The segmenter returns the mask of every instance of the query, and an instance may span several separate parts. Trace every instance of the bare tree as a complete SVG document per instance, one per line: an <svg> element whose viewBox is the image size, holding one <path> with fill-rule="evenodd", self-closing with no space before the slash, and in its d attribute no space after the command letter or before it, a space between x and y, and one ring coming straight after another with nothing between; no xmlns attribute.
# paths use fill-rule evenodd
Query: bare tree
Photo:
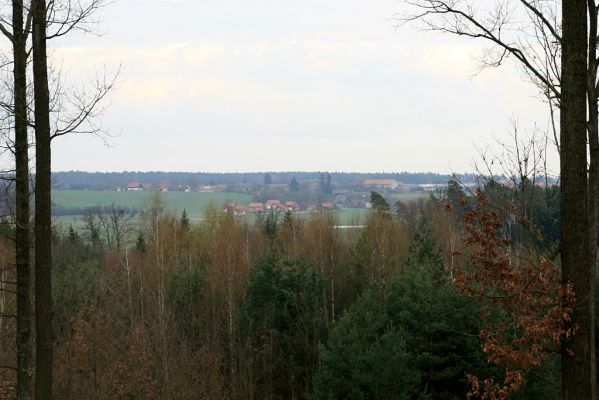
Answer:
<svg viewBox="0 0 599 400"><path fill-rule="evenodd" d="M558 0L535 0L503 1L485 9L477 3L463 0L406 0L414 12L401 21L420 23L424 29L477 39L485 39L491 46L483 53L482 68L499 66L508 59L513 59L522 67L526 75L540 90L545 97L549 106L555 141L561 156L560 166L561 182L561 252L563 280L572 282L577 300L571 324L580 327L569 341L562 344L563 398L568 399L596 398L594 329L595 273L597 234L599 223L599 141L597 101L597 29L598 7L594 0L571 0L562 2ZM590 165L587 170L587 142L590 155ZM559 135L556 120L556 109L559 109ZM586 106L589 110L587 122Z"/></svg>

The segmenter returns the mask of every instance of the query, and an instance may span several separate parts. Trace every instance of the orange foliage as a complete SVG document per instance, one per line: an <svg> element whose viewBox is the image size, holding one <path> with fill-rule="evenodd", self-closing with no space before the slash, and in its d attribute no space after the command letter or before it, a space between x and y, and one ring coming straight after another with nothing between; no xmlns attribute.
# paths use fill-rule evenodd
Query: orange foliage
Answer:
<svg viewBox="0 0 599 400"><path fill-rule="evenodd" d="M572 331L565 328L564 322L568 321L571 315L574 298L571 284L562 285L559 267L549 260L530 254L524 250L514 251L509 240L499 235L502 222L499 213L491 208L483 192L476 190L477 207L465 214L465 242L472 252L469 266L456 269L455 281L458 288L468 295L480 298L484 326L479 333L483 343L483 351L487 354L489 362L505 368L505 375L502 382L496 382L492 379L485 380L482 385L476 376L470 376L471 389L467 399L501 400L507 398L522 386L529 371L540 364L557 350L560 340L571 335Z"/></svg>

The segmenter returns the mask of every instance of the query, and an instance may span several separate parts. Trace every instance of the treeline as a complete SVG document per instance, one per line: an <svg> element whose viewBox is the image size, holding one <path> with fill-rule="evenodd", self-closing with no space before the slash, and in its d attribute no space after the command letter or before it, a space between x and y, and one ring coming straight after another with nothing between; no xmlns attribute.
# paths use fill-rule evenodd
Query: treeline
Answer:
<svg viewBox="0 0 599 400"><path fill-rule="evenodd" d="M64 172L54 172L52 176L53 188L58 189L95 189L100 190L113 189L119 186L126 187L131 182L137 182L153 184L175 182L182 185L188 185L194 188L205 185L247 183L264 184L266 176L270 175L270 183L289 184L293 178L300 182L311 181L315 182L319 180L322 172L304 172L300 171L282 172L217 173L187 172L163 172L159 171L141 172L128 171L120 172L98 172L66 171ZM407 184L444 184L453 176L449 174L400 172L396 173L356 173L330 172L331 177L334 182L346 185L355 185L362 184L365 179L376 179L381 178L394 179ZM456 177L462 182L471 182L475 180L475 174L460 174Z"/></svg>
<svg viewBox="0 0 599 400"><path fill-rule="evenodd" d="M90 209L90 207L65 207L58 204L52 202L52 206L51 211L52 216L81 216L86 214ZM137 214L139 211L136 207L122 207L118 206L119 210L126 214ZM110 206L106 207L101 207L99 206L95 208L100 209L104 212L110 212L112 208L116 207L114 203Z"/></svg>
<svg viewBox="0 0 599 400"><path fill-rule="evenodd" d="M491 362L480 334L487 322L480 306L485 302L458 289L455 279L459 271L469 267L471 250L464 242L464 215L477 206L472 199L464 196L458 185L452 185L446 196L393 205L372 193L376 210L369 214L362 229L337 229L334 213L315 214L306 220L270 212L251 222L211 209L199 224L191 224L187 216L166 213L158 195L135 221L117 207L87 209L83 229L53 229L55 364L55 397L62 399L403 399L462 399L471 388L470 376L502 382L510 369ZM555 399L559 397L557 352L534 370L514 398ZM10 360L13 355L14 321L3 316L13 313L14 303L1 301L0 337L4 339L0 359ZM513 202L516 192L487 185L487 192L498 206L506 196ZM507 234L516 231L520 224L512 207L503 218ZM528 186L528 198L548 199L544 190ZM513 248L535 247L535 243L520 238ZM5 263L10 263L11 251L2 252Z"/></svg>

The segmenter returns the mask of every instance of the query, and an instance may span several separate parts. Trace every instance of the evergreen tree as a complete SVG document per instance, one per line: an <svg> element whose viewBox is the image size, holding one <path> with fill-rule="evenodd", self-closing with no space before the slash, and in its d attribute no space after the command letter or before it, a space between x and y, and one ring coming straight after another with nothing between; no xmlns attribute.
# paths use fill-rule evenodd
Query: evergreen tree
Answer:
<svg viewBox="0 0 599 400"><path fill-rule="evenodd" d="M270 173L266 173L264 179L264 183L265 185L269 185L272 184L272 178Z"/></svg>
<svg viewBox="0 0 599 400"><path fill-rule="evenodd" d="M327 342L320 352L320 366L315 378L314 388L311 399L316 400L337 398L360 399L450 399L463 398L468 390L467 373L477 372L481 377L488 374L488 366L478 338L479 320L478 307L475 301L456 292L444 270L440 255L426 225L422 222L403 273L386 286L374 286L365 291L357 302L333 327Z"/></svg>
<svg viewBox="0 0 599 400"><path fill-rule="evenodd" d="M285 399L290 398L301 398L304 391L310 387L311 378L316 367L318 343L322 340L325 330L325 324L322 300L322 278L302 261L281 262L271 255L263 258L250 279L247 298L240 320L241 330L248 351L252 356L254 367L259 370L254 379L260 397Z"/></svg>
<svg viewBox="0 0 599 400"><path fill-rule="evenodd" d="M184 232L188 232L190 227L190 221L187 214L186 209L184 209L181 216L180 221L181 230Z"/></svg>
<svg viewBox="0 0 599 400"><path fill-rule="evenodd" d="M146 248L145 239L142 232L140 231L136 239L136 243L135 247L138 252L143 254L144 253L145 253Z"/></svg>
<svg viewBox="0 0 599 400"><path fill-rule="evenodd" d="M290 191L293 192L299 192L300 190L300 186L295 177L293 177L288 186Z"/></svg>
<svg viewBox="0 0 599 400"><path fill-rule="evenodd" d="M370 201L372 205L372 208L376 210L377 211L387 212L391 209L388 203L382 195L375 191L371 191L370 197Z"/></svg>

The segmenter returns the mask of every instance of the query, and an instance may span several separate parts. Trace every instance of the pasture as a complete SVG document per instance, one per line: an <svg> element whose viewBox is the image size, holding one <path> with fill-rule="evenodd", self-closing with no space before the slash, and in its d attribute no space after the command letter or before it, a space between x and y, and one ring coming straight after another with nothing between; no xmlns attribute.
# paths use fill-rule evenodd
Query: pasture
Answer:
<svg viewBox="0 0 599 400"><path fill-rule="evenodd" d="M59 206L66 208L86 208L96 206L110 206L113 202L116 206L134 208L140 210L150 203L157 194L163 202L166 210L180 214L184 208L191 218L199 218L210 205L220 208L225 202L234 202L245 206L251 202L251 195L236 193L228 193L218 192L210 193L188 192L161 192L127 191L123 192L109 191L75 190L53 190L52 195L52 201Z"/></svg>

